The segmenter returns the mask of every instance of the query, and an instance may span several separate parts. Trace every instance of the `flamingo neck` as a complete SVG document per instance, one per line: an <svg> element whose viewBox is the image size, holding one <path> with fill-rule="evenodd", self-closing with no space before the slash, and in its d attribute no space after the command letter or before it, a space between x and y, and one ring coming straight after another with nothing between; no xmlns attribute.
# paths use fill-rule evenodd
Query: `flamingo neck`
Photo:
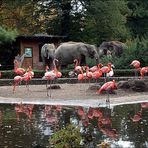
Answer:
<svg viewBox="0 0 148 148"><path fill-rule="evenodd" d="M57 72L57 68L55 62L55 61L59 61L56 59L54 59L53 62L53 69L56 73Z"/></svg>
<svg viewBox="0 0 148 148"><path fill-rule="evenodd" d="M80 70L81 74L83 74L83 70L82 69Z"/></svg>

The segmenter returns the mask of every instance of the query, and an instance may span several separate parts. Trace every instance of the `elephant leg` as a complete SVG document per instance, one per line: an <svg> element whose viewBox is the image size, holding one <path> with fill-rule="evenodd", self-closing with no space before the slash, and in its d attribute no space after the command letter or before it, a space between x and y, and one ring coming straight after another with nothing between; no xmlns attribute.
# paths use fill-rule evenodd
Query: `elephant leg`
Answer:
<svg viewBox="0 0 148 148"><path fill-rule="evenodd" d="M48 59L49 68L52 69L54 68L53 61L53 59L51 58Z"/></svg>
<svg viewBox="0 0 148 148"><path fill-rule="evenodd" d="M43 66L47 65L46 64L46 62L45 57L42 57Z"/></svg>
<svg viewBox="0 0 148 148"><path fill-rule="evenodd" d="M86 57L83 55L81 55L80 64L82 65L86 65Z"/></svg>

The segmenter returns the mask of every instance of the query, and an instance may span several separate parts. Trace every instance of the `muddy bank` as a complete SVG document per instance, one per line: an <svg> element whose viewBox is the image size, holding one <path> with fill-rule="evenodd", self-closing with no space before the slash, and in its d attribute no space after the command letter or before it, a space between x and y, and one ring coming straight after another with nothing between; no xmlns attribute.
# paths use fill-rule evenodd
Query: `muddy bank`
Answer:
<svg viewBox="0 0 148 148"><path fill-rule="evenodd" d="M40 104L56 104L62 104L65 102L71 104L77 104L77 105L82 103L86 105L93 104L91 105L105 104L107 98L107 94L100 94L96 93L97 89L89 89L90 87L95 85L95 83L76 83L72 84L67 83L63 84L58 84L60 87L60 89L52 89L51 92L51 97L48 97L47 94L46 86L44 85L30 85L28 91L25 85L18 86L15 93L12 92L12 86L0 86L0 101L3 102L9 102L14 103L15 101L20 102L24 102ZM139 92L131 91L131 89L117 89L114 94L109 94L110 99L110 103L113 104L129 102L138 101L148 101L148 91L143 92ZM49 89L49 93L50 95L50 91Z"/></svg>

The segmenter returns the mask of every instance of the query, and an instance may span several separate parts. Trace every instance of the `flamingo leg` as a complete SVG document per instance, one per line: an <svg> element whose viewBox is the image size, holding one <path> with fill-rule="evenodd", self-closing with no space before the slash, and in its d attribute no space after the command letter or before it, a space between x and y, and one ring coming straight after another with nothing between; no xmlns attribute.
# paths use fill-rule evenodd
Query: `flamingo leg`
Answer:
<svg viewBox="0 0 148 148"><path fill-rule="evenodd" d="M107 90L107 94L106 105L109 105L110 108L110 100L109 96L110 98L109 94L109 90Z"/></svg>
<svg viewBox="0 0 148 148"><path fill-rule="evenodd" d="M135 78L139 77L138 76L138 71L139 70L135 69Z"/></svg>
<svg viewBox="0 0 148 148"><path fill-rule="evenodd" d="M48 81L50 80L47 80L46 87L47 92L47 96L49 96L48 91Z"/></svg>
<svg viewBox="0 0 148 148"><path fill-rule="evenodd" d="M13 93L15 93L16 87L18 84L16 81L13 86Z"/></svg>
<svg viewBox="0 0 148 148"><path fill-rule="evenodd" d="M26 82L26 87L29 92L29 84L27 80Z"/></svg>
<svg viewBox="0 0 148 148"><path fill-rule="evenodd" d="M106 74L104 72L104 81L106 84L107 79L106 81Z"/></svg>
<svg viewBox="0 0 148 148"><path fill-rule="evenodd" d="M50 96L49 96L51 99L51 84L52 80L50 80Z"/></svg>

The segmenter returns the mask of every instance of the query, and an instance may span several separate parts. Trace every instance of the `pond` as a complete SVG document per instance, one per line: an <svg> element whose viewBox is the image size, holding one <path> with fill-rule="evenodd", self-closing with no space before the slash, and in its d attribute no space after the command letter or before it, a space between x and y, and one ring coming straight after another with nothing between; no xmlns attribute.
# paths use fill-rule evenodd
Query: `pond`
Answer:
<svg viewBox="0 0 148 148"><path fill-rule="evenodd" d="M56 132L61 131L61 129L69 125L77 128L79 132L80 138L80 147L89 148L94 148L98 145L104 142L113 148L144 148L148 147L148 135L147 137L148 129L148 102L141 103L129 104L122 105L118 105L110 107L99 107L95 108L91 107L76 106L44 105L22 104L0 104L0 148L35 148L57 147L58 139L55 144L50 142L49 141ZM74 133L73 127L71 132ZM64 135L62 139L64 142Z"/></svg>

